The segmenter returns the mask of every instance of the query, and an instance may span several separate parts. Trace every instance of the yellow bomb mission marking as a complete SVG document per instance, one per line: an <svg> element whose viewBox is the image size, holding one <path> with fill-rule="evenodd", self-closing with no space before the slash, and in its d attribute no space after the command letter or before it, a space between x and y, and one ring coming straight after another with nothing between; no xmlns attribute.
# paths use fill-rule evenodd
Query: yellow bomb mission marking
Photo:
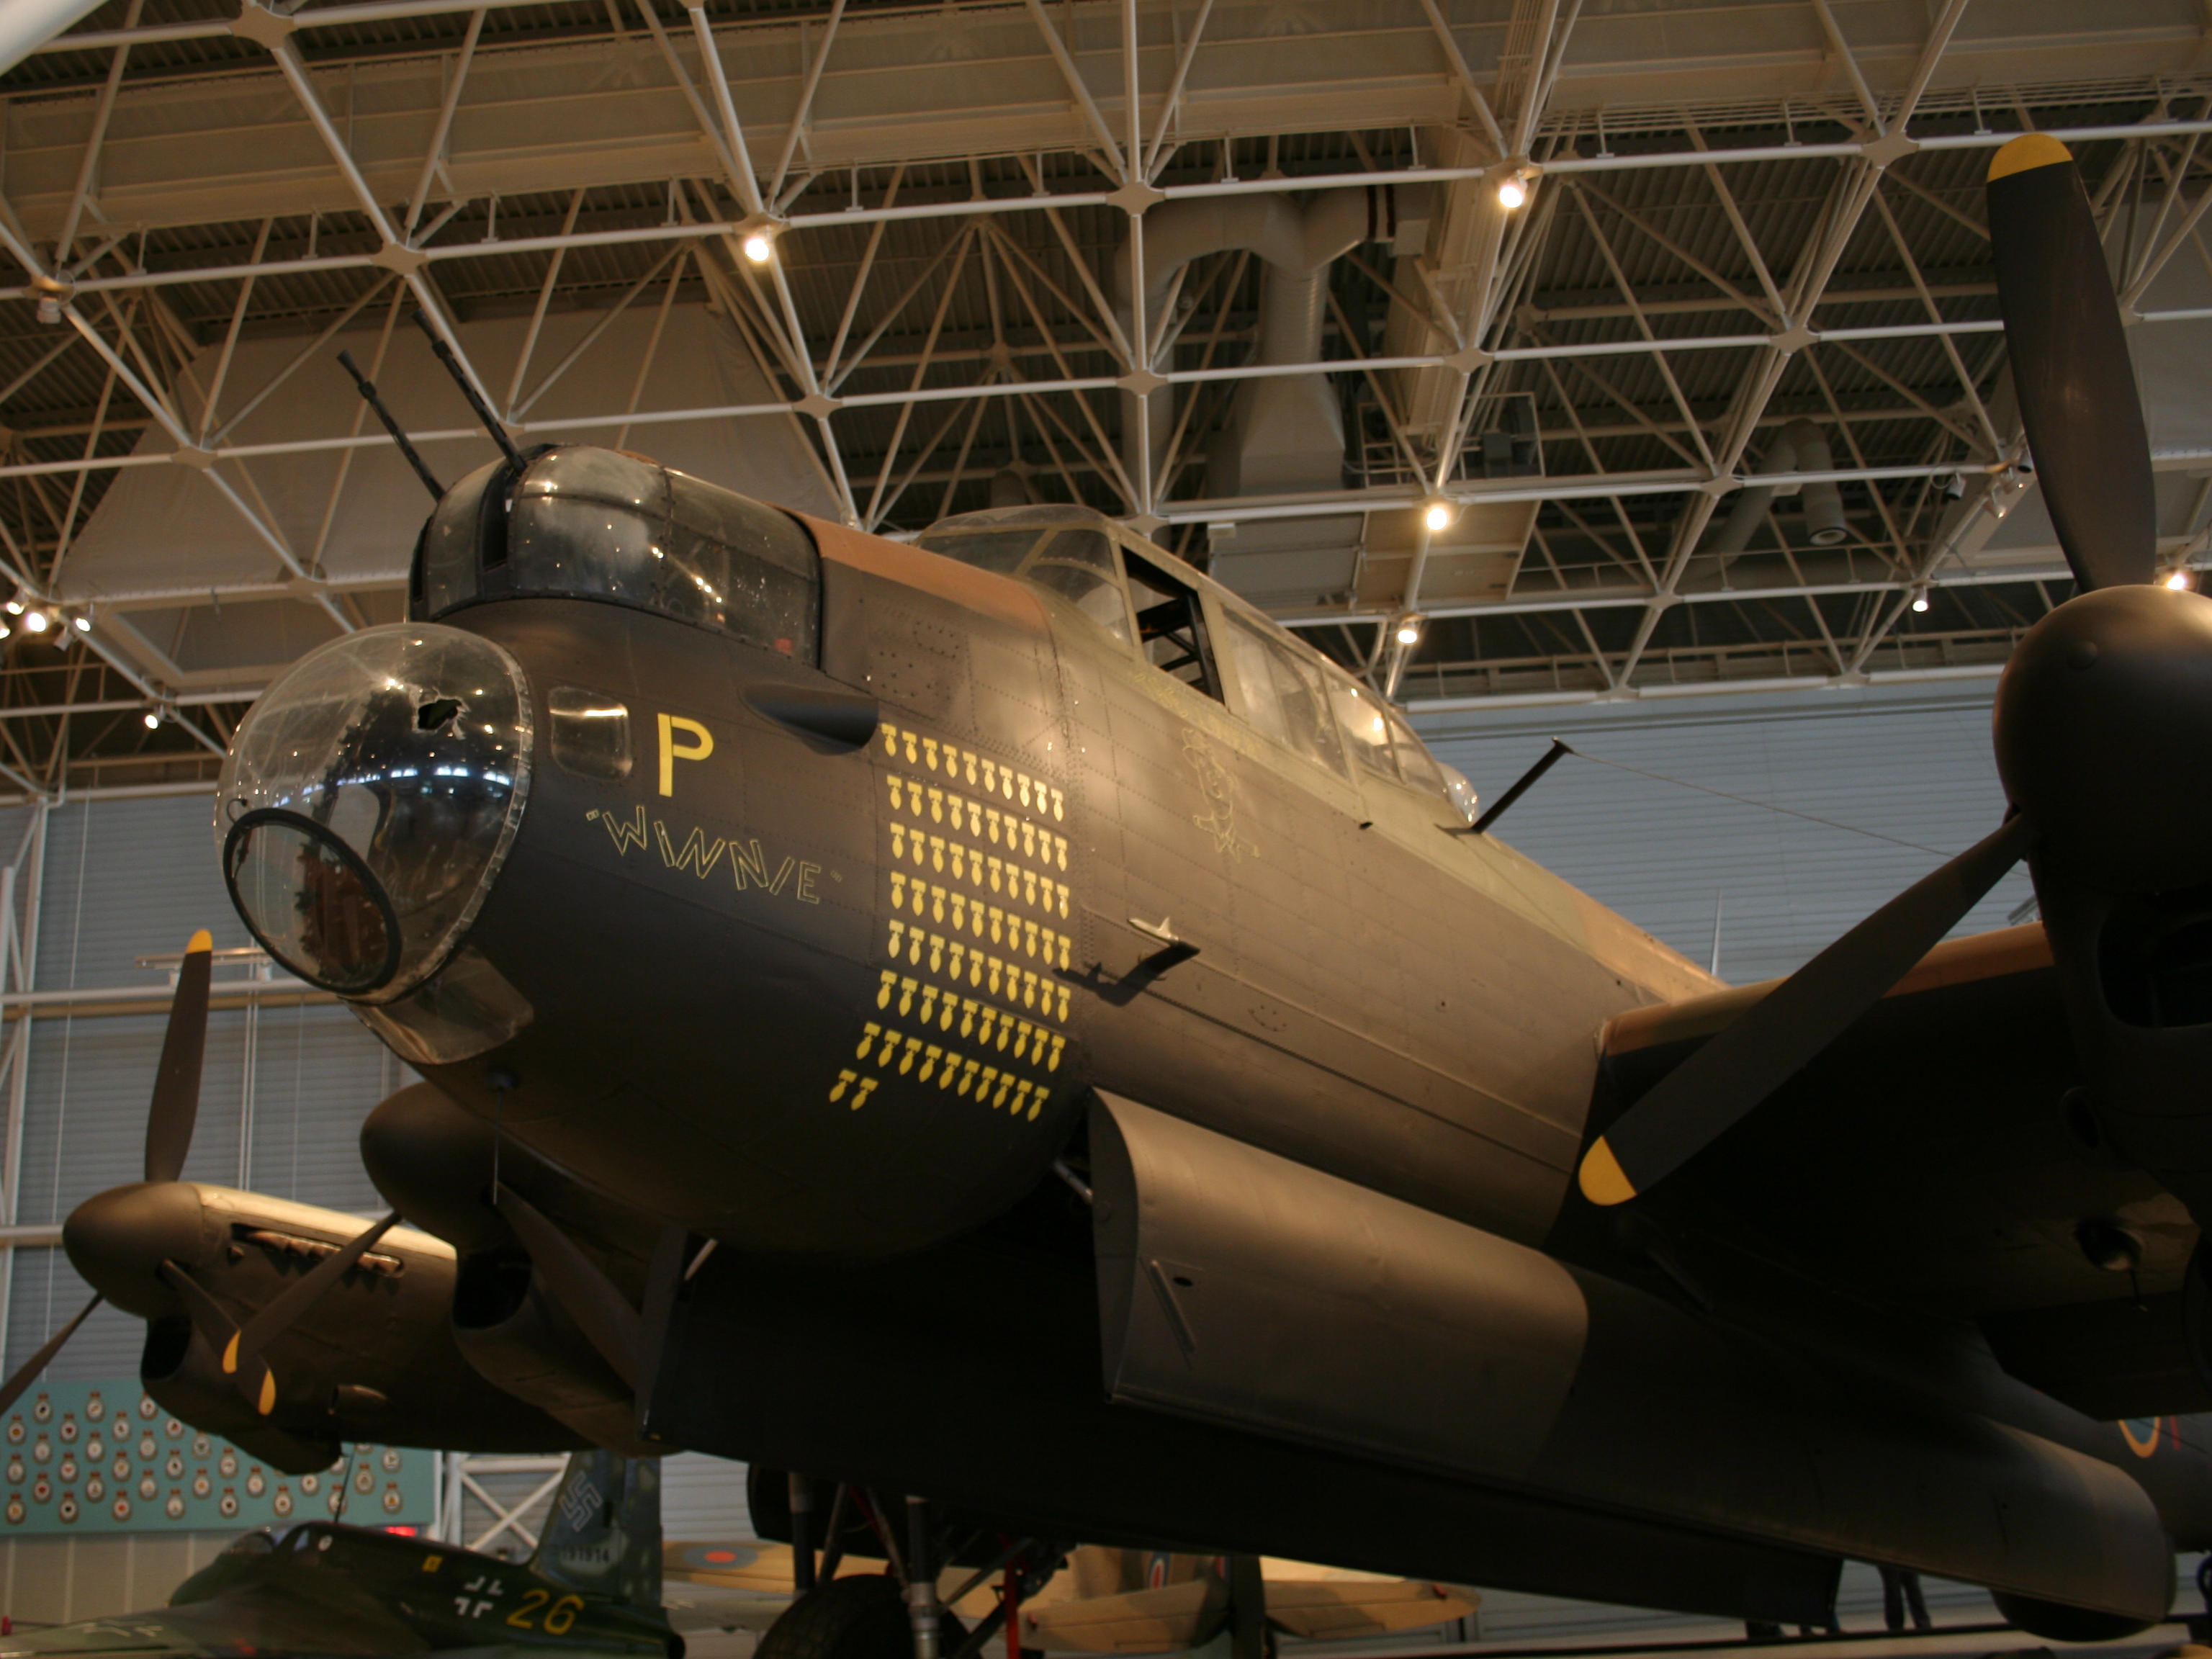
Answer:
<svg viewBox="0 0 2212 1659"><path fill-rule="evenodd" d="M639 805L632 820L592 808L586 818L599 822L607 830L619 856L645 847L649 837L656 845L666 868L689 871L702 881L726 857L737 891L759 886L773 896L781 896L787 887L799 903L820 903L816 881L824 866L787 854L772 871L758 838L738 841L709 837L696 825L679 846L661 819L647 820L645 806Z"/></svg>
<svg viewBox="0 0 2212 1659"><path fill-rule="evenodd" d="M1063 790L969 750L885 722L879 727L884 755L896 759L902 753L907 763L935 773L940 769L948 781L958 776L971 787L1042 815L1048 809L1055 822L1065 819L1066 802Z"/></svg>

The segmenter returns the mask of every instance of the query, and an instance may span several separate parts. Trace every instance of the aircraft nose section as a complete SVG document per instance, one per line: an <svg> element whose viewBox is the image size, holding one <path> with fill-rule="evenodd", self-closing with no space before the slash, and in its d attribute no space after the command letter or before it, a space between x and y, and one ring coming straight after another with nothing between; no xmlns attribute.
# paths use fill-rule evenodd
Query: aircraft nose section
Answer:
<svg viewBox="0 0 2212 1659"><path fill-rule="evenodd" d="M64 1222L62 1238L69 1258L80 1274L110 1302L140 1318L155 1319L177 1311L174 1295L161 1279L157 1271L165 1259L189 1264L201 1254L204 1240L203 1210L196 1190L187 1183L167 1182L126 1185L100 1193L79 1204Z"/></svg>
<svg viewBox="0 0 2212 1659"><path fill-rule="evenodd" d="M306 655L257 702L240 726L222 775L215 828L234 904L255 938L291 972L341 996L382 1003L401 995L434 974L460 942L495 877L520 820L529 782L532 714L520 668L504 649L482 636L449 627L414 623L366 629Z"/></svg>

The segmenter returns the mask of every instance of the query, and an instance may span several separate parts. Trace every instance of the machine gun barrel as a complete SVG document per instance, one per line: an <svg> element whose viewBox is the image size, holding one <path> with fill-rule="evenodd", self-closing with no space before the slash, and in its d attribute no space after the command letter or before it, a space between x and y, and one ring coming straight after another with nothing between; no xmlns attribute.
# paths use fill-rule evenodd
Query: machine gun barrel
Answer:
<svg viewBox="0 0 2212 1659"><path fill-rule="evenodd" d="M449 343L436 331L425 310L418 307L410 314L428 339L434 352L453 379L477 417L519 475L526 464L522 453L459 362Z"/></svg>
<svg viewBox="0 0 2212 1659"><path fill-rule="evenodd" d="M337 359L352 377L362 396L380 419L403 455L435 500L441 500L446 492L379 395L375 385L363 374L349 351L342 350Z"/></svg>

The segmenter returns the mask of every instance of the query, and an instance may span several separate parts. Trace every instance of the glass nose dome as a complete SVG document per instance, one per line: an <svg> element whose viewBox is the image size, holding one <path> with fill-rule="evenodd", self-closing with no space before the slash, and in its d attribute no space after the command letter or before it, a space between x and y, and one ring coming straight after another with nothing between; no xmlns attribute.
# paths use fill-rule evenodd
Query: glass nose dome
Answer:
<svg viewBox="0 0 2212 1659"><path fill-rule="evenodd" d="M510 845L528 795L532 715L520 667L501 647L479 635L438 624L410 623L368 629L325 645L299 660L248 711L223 769L214 826L234 902L254 937L285 967L312 983L349 998L384 1003L403 994L437 971L465 933Z"/></svg>

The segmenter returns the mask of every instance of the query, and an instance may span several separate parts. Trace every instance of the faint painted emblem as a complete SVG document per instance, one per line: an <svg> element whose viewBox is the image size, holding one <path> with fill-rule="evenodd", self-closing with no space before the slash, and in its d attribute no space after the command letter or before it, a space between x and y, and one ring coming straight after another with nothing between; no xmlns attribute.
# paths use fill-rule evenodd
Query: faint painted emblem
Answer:
<svg viewBox="0 0 2212 1659"><path fill-rule="evenodd" d="M1193 768L1206 810L1193 815L1194 823L1212 838L1217 850L1240 858L1248 847L1238 841L1233 777L1215 757L1201 732L1186 726L1183 734L1184 754Z"/></svg>
<svg viewBox="0 0 2212 1659"><path fill-rule="evenodd" d="M591 1521L600 1502L600 1496L589 1476L586 1475L574 1482L560 1499L563 1518L572 1528L580 1530Z"/></svg>

